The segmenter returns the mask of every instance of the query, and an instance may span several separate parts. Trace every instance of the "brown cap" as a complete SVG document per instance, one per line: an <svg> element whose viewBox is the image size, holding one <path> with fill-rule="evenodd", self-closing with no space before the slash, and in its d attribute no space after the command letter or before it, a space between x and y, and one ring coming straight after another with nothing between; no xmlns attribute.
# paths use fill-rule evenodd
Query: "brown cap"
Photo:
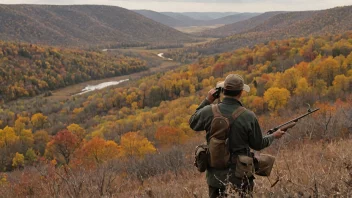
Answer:
<svg viewBox="0 0 352 198"><path fill-rule="evenodd" d="M248 85L244 84L244 80L243 79L240 75L236 74L231 74L226 77L225 81L221 82L217 84L217 87L223 87L224 89L232 91L243 90L247 92L251 91L250 90L250 87Z"/></svg>

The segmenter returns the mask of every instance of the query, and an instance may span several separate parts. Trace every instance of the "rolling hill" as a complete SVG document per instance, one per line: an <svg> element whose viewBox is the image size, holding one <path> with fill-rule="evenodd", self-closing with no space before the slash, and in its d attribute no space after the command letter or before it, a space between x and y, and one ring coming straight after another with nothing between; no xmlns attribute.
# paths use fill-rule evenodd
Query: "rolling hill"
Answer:
<svg viewBox="0 0 352 198"><path fill-rule="evenodd" d="M182 51L176 51L165 55L173 59L184 60L192 54L193 58L197 58L201 55L213 54L223 52L230 51L246 46L250 47L260 43L265 43L274 40L292 38L304 36L324 35L325 34L337 34L352 30L352 6L347 6L343 7L338 7L330 9L318 11L291 12L279 14L274 16L253 28L233 35L225 38L219 39L215 41L201 45L183 49Z"/></svg>
<svg viewBox="0 0 352 198"><path fill-rule="evenodd" d="M188 42L194 40L188 35L142 16L134 12L123 8L112 6L81 5L69 6L45 5L0 5L0 39L3 40L21 41L33 43L53 45L87 47L108 46L112 45L129 44L140 45L154 43L162 44L167 43L173 43Z"/></svg>
<svg viewBox="0 0 352 198"><path fill-rule="evenodd" d="M225 37L238 33L250 30L263 23L267 20L274 16L284 12L267 12L260 15L256 16L255 16L246 20L241 21L223 26L218 28L211 29L200 33L202 35L200 36L217 37Z"/></svg>
<svg viewBox="0 0 352 198"><path fill-rule="evenodd" d="M203 25L209 25L226 24L230 24L246 20L256 16L260 15L260 13L239 13L237 14L231 15L220 18L207 21L204 22Z"/></svg>

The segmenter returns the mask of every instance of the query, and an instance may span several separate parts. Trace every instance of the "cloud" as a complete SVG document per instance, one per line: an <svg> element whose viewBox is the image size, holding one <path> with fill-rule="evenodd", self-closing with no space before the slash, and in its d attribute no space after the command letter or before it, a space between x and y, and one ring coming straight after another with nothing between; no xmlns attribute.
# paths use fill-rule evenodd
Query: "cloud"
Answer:
<svg viewBox="0 0 352 198"><path fill-rule="evenodd" d="M129 9L147 9L156 11L191 12L224 12L228 11L241 12L260 12L280 10L281 11L315 10L326 9L338 6L352 5L352 0L279 0L0 0L0 3L7 4L16 4L20 3L31 4L54 4L58 5L77 4L88 4L111 5L123 7Z"/></svg>

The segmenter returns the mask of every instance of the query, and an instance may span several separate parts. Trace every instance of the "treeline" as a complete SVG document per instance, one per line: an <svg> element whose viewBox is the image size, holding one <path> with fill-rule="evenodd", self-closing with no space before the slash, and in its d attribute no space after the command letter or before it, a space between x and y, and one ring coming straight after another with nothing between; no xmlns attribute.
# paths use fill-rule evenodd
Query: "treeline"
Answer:
<svg viewBox="0 0 352 198"><path fill-rule="evenodd" d="M21 97L34 96L52 90L90 80L129 74L147 69L145 62L135 58L126 57L118 55L111 55L104 53L98 52L56 48L21 43L5 42L0 42L0 100L7 101L16 99Z"/></svg>
<svg viewBox="0 0 352 198"><path fill-rule="evenodd" d="M315 118L314 124L310 123L320 133L310 133L309 139L333 138L339 135L349 134L351 128L348 116L344 118L345 113L350 114L352 79L352 33L342 35L294 39L278 41L273 41L250 48L243 48L235 51L200 59L197 63L181 67L180 69L143 78L122 88L109 88L89 94L78 96L64 102L59 103L43 99L20 101L4 105L0 115L1 122L0 127L15 140L12 147L7 139L3 139L0 148L4 158L2 166L2 170L10 170L25 162L28 149L33 149L37 156L42 156L59 164L86 164L103 163L106 159L131 157L142 158L146 154L154 153L156 149L184 143L196 134L188 127L188 120L199 104L205 97L207 91L213 87L229 73L237 73L242 75L247 83L251 85L251 92L243 98L243 102L247 108L255 111L264 127L269 128L268 124L274 124L282 121L297 113L297 109L306 109L306 103L320 107L321 111ZM336 131L328 129L326 120L335 122L334 126ZM34 139L37 134L41 134L47 138ZM70 149L63 152L59 148L63 145ZM267 117L269 113L281 116L279 117ZM330 103L336 101L336 105L331 107ZM25 139L32 136L34 141ZM103 149L98 152L100 156L96 156L98 149ZM17 160L24 161L13 164ZM306 131L302 130L303 137Z"/></svg>

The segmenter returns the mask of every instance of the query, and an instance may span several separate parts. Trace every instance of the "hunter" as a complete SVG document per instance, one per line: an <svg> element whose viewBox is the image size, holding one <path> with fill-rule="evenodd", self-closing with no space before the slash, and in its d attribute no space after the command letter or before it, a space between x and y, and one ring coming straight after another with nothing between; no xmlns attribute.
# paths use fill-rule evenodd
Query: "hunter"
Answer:
<svg viewBox="0 0 352 198"><path fill-rule="evenodd" d="M271 135L267 135L263 137L262 132L257 119L254 113L244 108L240 100L244 91L249 92L250 88L248 85L244 84L244 80L240 75L234 74L230 74L226 78L222 85L222 92L224 96L222 102L216 105L211 104L217 99L213 96L217 89L210 89L206 98L199 106L191 117L189 123L191 128L196 131L206 131L206 139L209 146L211 136L210 132L212 127L212 122L215 114L221 115L229 118L228 133L231 138L228 139L228 149L230 154L228 167L224 168L215 168L208 165L206 171L206 177L209 188L209 198L215 198L220 196L224 196L225 189L225 185L231 183L235 189L241 196L251 194L254 186L254 178L253 174L247 174L241 177L236 177L241 174L236 173L237 161L239 160L238 156L253 157L249 149L252 149L258 151L270 146L274 140L282 137L286 133L279 129Z"/></svg>

